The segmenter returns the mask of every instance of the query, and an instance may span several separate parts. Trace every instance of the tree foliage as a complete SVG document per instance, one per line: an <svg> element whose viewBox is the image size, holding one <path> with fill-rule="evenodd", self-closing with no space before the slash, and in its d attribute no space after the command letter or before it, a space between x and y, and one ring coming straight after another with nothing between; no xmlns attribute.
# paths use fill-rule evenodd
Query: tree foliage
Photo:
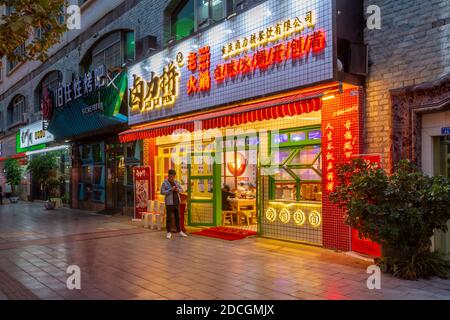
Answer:
<svg viewBox="0 0 450 320"><path fill-rule="evenodd" d="M430 275L446 276L449 266L436 254L430 252L431 240L435 230L447 231L447 222L450 218L450 182L448 178L441 176L430 177L423 174L413 165L408 161L401 161L392 175L388 176L385 171L362 160L358 159L350 163L341 166L338 170L338 185L335 191L330 195L330 199L346 210L346 223L357 230L363 236L381 244L384 258L380 263L384 270L405 278L426 277Z"/></svg>
<svg viewBox="0 0 450 320"><path fill-rule="evenodd" d="M17 159L10 158L6 159L4 166L6 182L11 185L11 187L13 195L15 195L15 186L19 185L21 181L23 171Z"/></svg>
<svg viewBox="0 0 450 320"><path fill-rule="evenodd" d="M6 56L10 61L31 60L46 60L48 49L60 41L61 36L68 29L61 16L65 17L65 0L0 0L0 4L12 8L11 14L1 16L0 23L0 56ZM14 50L25 43L25 54L23 57ZM40 38L35 36L38 29L42 30Z"/></svg>
<svg viewBox="0 0 450 320"><path fill-rule="evenodd" d="M46 154L38 156L32 159L29 163L27 169L30 174L31 174L32 178L36 180L42 186L46 187L46 181L52 177L53 171L57 169L57 165L56 156L51 153L46 153Z"/></svg>

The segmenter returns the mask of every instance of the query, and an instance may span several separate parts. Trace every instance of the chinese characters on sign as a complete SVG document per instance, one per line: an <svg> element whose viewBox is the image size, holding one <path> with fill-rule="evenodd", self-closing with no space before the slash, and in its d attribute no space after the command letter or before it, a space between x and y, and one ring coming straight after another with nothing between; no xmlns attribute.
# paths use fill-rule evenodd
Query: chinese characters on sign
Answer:
<svg viewBox="0 0 450 320"><path fill-rule="evenodd" d="M222 54L224 59L227 59L248 51L250 49L255 49L268 43L275 42L282 38L286 38L294 34L302 33L306 27L312 29L315 27L315 17L312 11L308 11L304 18L297 17L293 19L286 20L283 22L278 23L274 26L270 26L263 30L252 34L248 37L244 37L243 39L239 39L222 47Z"/></svg>
<svg viewBox="0 0 450 320"><path fill-rule="evenodd" d="M332 192L334 190L335 172L334 174L335 164L335 159L334 150L335 148L333 144L333 135L334 127L329 123L325 126L325 131L326 159L327 163L326 172L326 182L325 187L328 192Z"/></svg>
<svg viewBox="0 0 450 320"><path fill-rule="evenodd" d="M82 78L78 78L71 82L63 85L59 87L56 91L56 106L61 107L71 101L93 92L93 91L106 85L107 77L106 68L103 64L94 70L87 73Z"/></svg>
<svg viewBox="0 0 450 320"><path fill-rule="evenodd" d="M176 65L172 62L164 68L162 75L158 76L152 71L150 81L146 81L137 75L133 75L134 80L132 88L130 90L130 102L132 111L139 110L142 112L161 108L171 106L175 103L176 98L178 95L180 74Z"/></svg>
<svg viewBox="0 0 450 320"><path fill-rule="evenodd" d="M198 80L195 75L190 75L187 85L187 91L188 95L195 94L193 93L200 92L209 91L211 88L210 63L211 59L210 49L209 45L199 49L199 52L191 52L188 57L187 69L194 73L198 70L199 72Z"/></svg>
<svg viewBox="0 0 450 320"><path fill-rule="evenodd" d="M295 60L305 57L308 57L312 50L315 55L320 53L326 48L326 39L325 32L321 30L307 36L302 36L286 43L277 44L277 45L259 50L252 55L246 55L238 59L230 59L227 63L217 65L214 71L215 81L220 82L228 78L233 78L239 75L245 75L257 69L264 70L275 64L281 63L290 59Z"/></svg>
<svg viewBox="0 0 450 320"><path fill-rule="evenodd" d="M352 156L353 152L353 143L354 145L353 139L353 135L351 129L352 124L350 120L346 120L345 124L344 125L345 131L346 129L344 136L344 142L343 151L346 158L350 158Z"/></svg>
<svg viewBox="0 0 450 320"><path fill-rule="evenodd" d="M136 219L141 219L143 212L147 211L147 203L150 198L151 192L151 178L150 167L134 167L133 170L135 194L135 209L134 215Z"/></svg>

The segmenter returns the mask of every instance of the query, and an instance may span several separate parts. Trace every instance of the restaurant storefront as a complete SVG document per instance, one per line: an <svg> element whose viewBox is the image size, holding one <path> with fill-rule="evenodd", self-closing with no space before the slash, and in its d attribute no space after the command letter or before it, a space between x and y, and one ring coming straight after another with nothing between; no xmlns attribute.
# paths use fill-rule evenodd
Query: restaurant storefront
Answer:
<svg viewBox="0 0 450 320"><path fill-rule="evenodd" d="M63 141L71 145L71 204L73 208L98 211L110 210L112 212L126 213L127 206L132 208L132 195L129 194L133 187L126 171L131 171L130 166L139 164L141 160L141 142L134 142L127 144L120 143L117 137L117 133L127 128L126 105L125 101L127 82L127 76L125 72L109 74L104 66L100 66L96 70L89 72L81 78L60 87L52 93L45 92L43 102L43 115L48 124L48 131L52 133L57 141Z"/></svg>
<svg viewBox="0 0 450 320"><path fill-rule="evenodd" d="M186 193L187 204L186 225L202 227L221 226L255 230L261 236L345 250L352 250L351 230L344 224L342 211L329 201L328 194L335 189L336 165L359 155L361 146L363 86L350 76L344 82L337 67L336 27L334 1L288 1L282 6L274 0L263 3L250 10L163 50L129 68L130 103L128 121L132 128L118 135L122 143L143 141L143 164L152 168L152 200L161 199L159 188L169 169L176 169L177 177ZM231 210L222 209L222 188L226 185L236 194L236 198L228 198Z"/></svg>
<svg viewBox="0 0 450 320"><path fill-rule="evenodd" d="M55 142L55 137L47 130L45 122L41 120L23 127L16 133L16 155L25 155L27 160L22 163L25 163L45 154L51 154L55 157L57 167L54 173L56 178L61 182L58 190L59 197L63 199L65 204L69 204L70 178L70 170L71 166L70 155L70 147L68 144ZM43 187L31 174L27 174L26 185L28 200L47 200Z"/></svg>

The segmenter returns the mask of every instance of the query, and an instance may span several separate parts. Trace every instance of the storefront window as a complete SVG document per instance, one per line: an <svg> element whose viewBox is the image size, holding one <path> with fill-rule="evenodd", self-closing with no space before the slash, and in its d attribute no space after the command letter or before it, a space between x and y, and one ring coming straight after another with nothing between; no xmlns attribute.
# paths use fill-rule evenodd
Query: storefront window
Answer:
<svg viewBox="0 0 450 320"><path fill-rule="evenodd" d="M298 201L304 200L313 201L320 201L322 195L321 184L322 180L321 137L321 131L318 129L311 129L299 130L291 132L284 132L272 136L272 142L280 144L285 144L289 143L289 147L279 147L279 149L272 152L271 158L272 160L271 167L263 168L262 174L270 176L270 192L269 196L271 200ZM273 166L278 166L278 169L273 169Z"/></svg>
<svg viewBox="0 0 450 320"><path fill-rule="evenodd" d="M95 162L102 162L103 160L103 151L100 144L96 144L92 146L93 160Z"/></svg>
<svg viewBox="0 0 450 320"><path fill-rule="evenodd" d="M98 185L102 185L103 178L104 172L104 166L96 166L95 165L94 170L93 184Z"/></svg>
<svg viewBox="0 0 450 320"><path fill-rule="evenodd" d="M82 178L83 182L87 183L91 183L92 182L92 178L91 173L92 175L91 166L87 165L82 167Z"/></svg>
<svg viewBox="0 0 450 320"><path fill-rule="evenodd" d="M278 144L285 143L289 141L288 136L288 134L275 134L274 136L273 134L273 138L272 142L275 144Z"/></svg>
<svg viewBox="0 0 450 320"><path fill-rule="evenodd" d="M81 156L83 160L87 160L91 158L91 146L89 145L84 145L80 147L81 149Z"/></svg>
<svg viewBox="0 0 450 320"><path fill-rule="evenodd" d="M299 131L301 132L295 132L291 133L291 141L294 142L302 141L306 140L306 134L307 133Z"/></svg>

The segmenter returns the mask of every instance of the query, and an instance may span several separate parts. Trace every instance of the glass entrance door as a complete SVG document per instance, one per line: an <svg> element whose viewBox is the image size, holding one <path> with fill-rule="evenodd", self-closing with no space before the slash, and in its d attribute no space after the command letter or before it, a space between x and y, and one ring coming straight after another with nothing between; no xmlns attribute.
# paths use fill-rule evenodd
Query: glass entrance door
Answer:
<svg viewBox="0 0 450 320"><path fill-rule="evenodd" d="M219 211L221 198L220 177L220 164L215 163L214 159L215 153L210 151L202 150L195 150L191 154L190 164L188 166L188 174L189 178L188 189L188 224L194 226L216 226L220 220Z"/></svg>
<svg viewBox="0 0 450 320"><path fill-rule="evenodd" d="M124 197L125 192L124 181L125 167L124 158L123 145L118 143L106 144L106 166L107 170L106 193L106 205L107 209L119 209L123 208L125 204Z"/></svg>

